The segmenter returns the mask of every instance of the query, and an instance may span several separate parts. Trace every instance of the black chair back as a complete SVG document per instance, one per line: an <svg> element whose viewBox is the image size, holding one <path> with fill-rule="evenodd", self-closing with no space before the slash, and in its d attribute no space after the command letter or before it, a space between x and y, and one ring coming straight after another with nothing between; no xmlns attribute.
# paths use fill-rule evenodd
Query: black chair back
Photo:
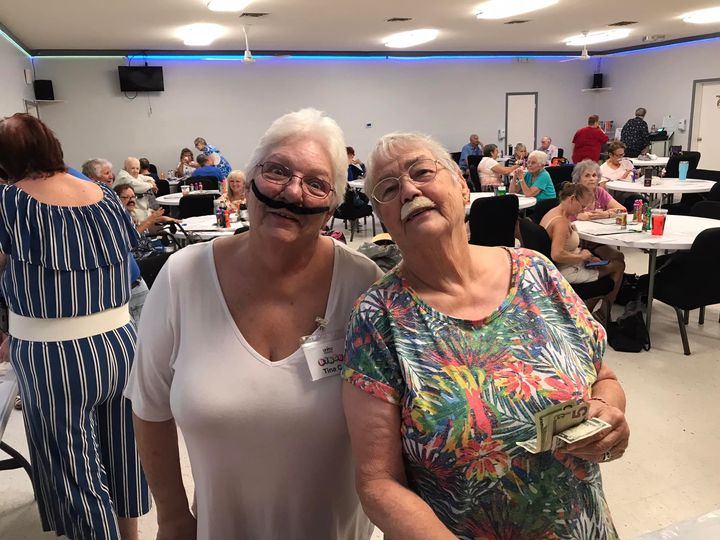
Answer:
<svg viewBox="0 0 720 540"><path fill-rule="evenodd" d="M155 252L137 260L141 275L145 282L148 288L151 288L157 276L165 263L172 253L160 252Z"/></svg>
<svg viewBox="0 0 720 540"><path fill-rule="evenodd" d="M479 198L472 203L469 220L470 232L470 244L486 246L500 246L515 247L515 228L518 217L519 207L518 196L507 195L496 197Z"/></svg>
<svg viewBox="0 0 720 540"><path fill-rule="evenodd" d="M152 174L157 176L158 174L158 170L156 165L151 163L151 164L148 165L148 171Z"/></svg>
<svg viewBox="0 0 720 540"><path fill-rule="evenodd" d="M559 165L557 166L550 166L545 168L552 180L556 193L560 193L560 187L563 183L572 181L572 173L575 165Z"/></svg>
<svg viewBox="0 0 720 540"><path fill-rule="evenodd" d="M695 217L701 217L720 220L720 201L711 201L701 201L694 204L691 210L691 215Z"/></svg>
<svg viewBox="0 0 720 540"><path fill-rule="evenodd" d="M669 178L679 178L679 165L680 161L689 161L688 174L689 178L691 172L696 170L701 156L701 152L691 151L684 151L679 154L671 155L665 168L665 176Z"/></svg>
<svg viewBox="0 0 720 540"><path fill-rule="evenodd" d="M526 248L539 252L549 258L551 257L551 240L546 230L541 226L528 218L519 219L519 225L521 240L521 245Z"/></svg>
<svg viewBox="0 0 720 540"><path fill-rule="evenodd" d="M716 182L720 182L720 170L695 169L694 171L688 173L688 178L708 180Z"/></svg>
<svg viewBox="0 0 720 540"><path fill-rule="evenodd" d="M156 196L161 196L170 194L170 185L168 181L163 179L159 179L155 181L158 189Z"/></svg>
<svg viewBox="0 0 720 540"><path fill-rule="evenodd" d="M477 168L480 162L483 158L483 156L470 155L467 159L468 163L468 170L473 192L481 192L481 184Z"/></svg>
<svg viewBox="0 0 720 540"><path fill-rule="evenodd" d="M538 225L547 212L556 207L559 203L559 199L555 198L553 199L546 199L539 201L537 201L536 206L532 207L532 211L531 218Z"/></svg>
<svg viewBox="0 0 720 540"><path fill-rule="evenodd" d="M179 211L180 219L197 216L212 215L214 212L214 202L215 196L211 194L200 194L196 195L190 194L180 198Z"/></svg>
<svg viewBox="0 0 720 540"><path fill-rule="evenodd" d="M720 201L720 182L717 182L711 189L707 196L707 200L714 201Z"/></svg>
<svg viewBox="0 0 720 540"><path fill-rule="evenodd" d="M218 179L212 176L192 176L183 181L184 184L189 185L200 183L202 186L203 190L218 190Z"/></svg>
<svg viewBox="0 0 720 540"><path fill-rule="evenodd" d="M454 162L458 164L461 156L461 152L451 152L450 155Z"/></svg>

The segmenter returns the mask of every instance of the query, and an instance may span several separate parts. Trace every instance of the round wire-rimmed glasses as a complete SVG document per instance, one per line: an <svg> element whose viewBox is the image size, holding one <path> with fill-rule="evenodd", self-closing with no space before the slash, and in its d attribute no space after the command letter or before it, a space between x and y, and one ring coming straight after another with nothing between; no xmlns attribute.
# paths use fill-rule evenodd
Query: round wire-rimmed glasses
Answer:
<svg viewBox="0 0 720 540"><path fill-rule="evenodd" d="M323 199L335 191L333 185L329 182L320 178L311 176L301 176L293 173L291 169L284 165L276 162L268 161L258 164L261 174L264 180L277 185L285 185L289 183L293 177L297 177L300 181L303 192L309 196L314 198Z"/></svg>
<svg viewBox="0 0 720 540"><path fill-rule="evenodd" d="M431 181L436 177L438 166L445 167L441 160L433 159L421 159L412 164L406 172L397 177L387 177L380 180L375 186L372 192L372 196L374 200L381 204L389 203L399 195L401 179L406 175L414 184L419 185L425 184Z"/></svg>

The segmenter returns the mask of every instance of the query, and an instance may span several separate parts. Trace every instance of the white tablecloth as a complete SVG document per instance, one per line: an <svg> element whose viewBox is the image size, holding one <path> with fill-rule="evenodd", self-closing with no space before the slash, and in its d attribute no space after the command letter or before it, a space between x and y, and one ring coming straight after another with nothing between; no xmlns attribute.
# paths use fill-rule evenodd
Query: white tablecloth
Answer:
<svg viewBox="0 0 720 540"><path fill-rule="evenodd" d="M182 193L172 193L170 194L161 196L156 198L156 200L160 205L165 206L179 206L179 202L181 197L183 196ZM196 191L192 192L187 195L188 196L207 194L220 195L220 190L205 190L203 191Z"/></svg>
<svg viewBox="0 0 720 540"><path fill-rule="evenodd" d="M688 179L681 181L677 178L667 178L653 177L653 184L649 187L644 187L643 178L639 178L634 182L630 182L617 180L606 183L606 189L616 191L637 193L660 194L702 193L709 192L716 183L708 180Z"/></svg>
<svg viewBox="0 0 720 540"><path fill-rule="evenodd" d="M213 214L206 216L196 216L182 220L181 224L186 231L190 234L196 235L202 240L209 240L213 238L224 236L232 236L237 229L248 224L247 222L231 222L229 228L218 228L216 225L216 218ZM180 230L174 235L179 239L184 239L184 236Z"/></svg>

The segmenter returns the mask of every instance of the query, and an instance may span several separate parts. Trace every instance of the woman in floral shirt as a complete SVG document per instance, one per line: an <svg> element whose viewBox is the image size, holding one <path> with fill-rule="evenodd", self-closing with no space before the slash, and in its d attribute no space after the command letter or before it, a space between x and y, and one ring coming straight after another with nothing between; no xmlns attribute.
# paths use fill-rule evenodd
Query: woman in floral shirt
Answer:
<svg viewBox="0 0 720 540"><path fill-rule="evenodd" d="M392 539L472 539L549 538L600 539L617 537L602 489L598 462L620 458L628 445L629 429L624 417L625 395L611 370L602 363L606 335L551 262L531 250L469 246L463 225L465 183L450 165L448 152L426 136L411 134L391 134L382 138L371 155L367 185L377 212L402 251L403 262L374 285L357 303L347 333L344 402L357 465L357 483L363 506L370 519ZM532 454L515 444L535 436L534 413L566 400L587 401L590 415L608 422L612 428L558 451Z"/></svg>

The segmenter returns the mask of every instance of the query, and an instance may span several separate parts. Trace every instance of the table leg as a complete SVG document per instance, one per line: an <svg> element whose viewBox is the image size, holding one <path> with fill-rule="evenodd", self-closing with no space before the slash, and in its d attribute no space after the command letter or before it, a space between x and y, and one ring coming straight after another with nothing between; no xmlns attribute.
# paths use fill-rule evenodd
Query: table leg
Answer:
<svg viewBox="0 0 720 540"><path fill-rule="evenodd" d="M650 333L651 317L654 289L657 249L649 249L649 261L648 274L649 278L647 307L646 314L646 326L649 334Z"/></svg>

